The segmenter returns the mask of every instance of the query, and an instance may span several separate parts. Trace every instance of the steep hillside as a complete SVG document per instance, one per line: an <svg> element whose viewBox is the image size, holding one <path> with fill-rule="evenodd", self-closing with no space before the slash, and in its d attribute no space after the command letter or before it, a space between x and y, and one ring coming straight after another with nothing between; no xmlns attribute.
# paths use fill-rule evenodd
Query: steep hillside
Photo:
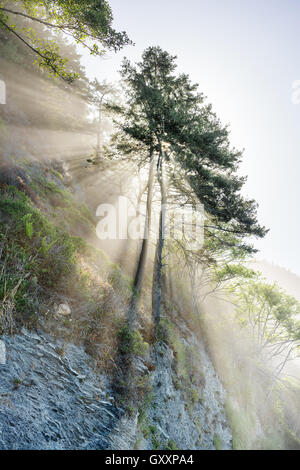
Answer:
<svg viewBox="0 0 300 470"><path fill-rule="evenodd" d="M120 67L119 82L109 83L103 67L84 70L82 48L95 56L131 44L126 33L113 30L109 0L53 1L22 0L0 3L0 179L0 449L195 450L300 449L300 320L300 278L266 262L251 262L257 241L269 232L259 216L256 191L246 197L243 152L232 145L230 128L218 117L203 91L177 63L177 57L157 45L147 47L135 64L125 58Z"/></svg>
<svg viewBox="0 0 300 470"><path fill-rule="evenodd" d="M37 448L58 449L95 448L198 449L231 448L231 434L224 411L225 392L204 345L200 329L192 331L176 307L171 304L165 310L165 324L159 341L154 343L147 312L141 318L141 322L133 332L126 327L126 306L131 290L131 281L123 275L119 267L110 263L106 255L96 248L95 219L85 204L77 200L76 194L80 194L78 183L66 173L64 165L56 161L40 163L33 159L25 161L9 158L1 163L0 212L1 234L1 340L6 347L6 361L0 367L1 432L0 445L2 449L26 449Z"/></svg>

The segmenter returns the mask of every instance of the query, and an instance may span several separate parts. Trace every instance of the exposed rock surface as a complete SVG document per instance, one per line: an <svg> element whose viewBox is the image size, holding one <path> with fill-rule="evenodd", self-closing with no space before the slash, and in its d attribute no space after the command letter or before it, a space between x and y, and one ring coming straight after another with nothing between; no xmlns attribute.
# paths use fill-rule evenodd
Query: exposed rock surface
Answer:
<svg viewBox="0 0 300 470"><path fill-rule="evenodd" d="M61 315L66 316L71 315L71 310L68 304L60 304L58 307L57 311L58 315Z"/></svg>
<svg viewBox="0 0 300 470"><path fill-rule="evenodd" d="M112 447L114 435L111 440L109 436L122 415L122 410L115 408L109 387L105 376L95 373L93 369L93 364L90 358L83 349L70 344L66 346L64 358L57 352L61 346L46 335L23 331L23 334L4 338L7 346L8 364L0 366L0 449L106 449ZM129 446L131 440L126 438Z"/></svg>
<svg viewBox="0 0 300 470"><path fill-rule="evenodd" d="M129 417L122 409L115 406L108 377L96 371L94 362L85 352L83 348L70 344L63 347L62 343L40 332L36 333L23 330L21 334L10 337L2 337L7 349L7 361L5 365L0 365L0 449L132 449L136 447L151 449L153 444L150 438L144 439L138 429L138 412ZM231 447L231 435L223 412L224 392L206 352L202 349L201 355L206 379L201 401L195 405L192 415L187 409L180 390L175 389L173 383L174 372L172 368L173 353L167 345L160 344L161 354L158 354L158 364L152 375L155 399L148 412L148 420L156 426L158 438L163 442L174 440L180 449L214 449L214 437L217 433L225 449Z"/></svg>
<svg viewBox="0 0 300 470"><path fill-rule="evenodd" d="M184 400L181 390L176 389L174 378L174 372L172 368L173 358L173 352L166 344L160 344L157 350L157 366L153 376L155 399L149 410L149 421L156 430L155 435L157 442L173 442L181 449L215 449L217 444L219 449L228 450L232 448L232 435L224 412L225 392L208 355L204 348L192 334L189 339L188 346L196 346L200 356L202 373L205 380L200 390L200 399L191 404ZM151 449L153 436L147 439L142 438L139 444L140 448Z"/></svg>

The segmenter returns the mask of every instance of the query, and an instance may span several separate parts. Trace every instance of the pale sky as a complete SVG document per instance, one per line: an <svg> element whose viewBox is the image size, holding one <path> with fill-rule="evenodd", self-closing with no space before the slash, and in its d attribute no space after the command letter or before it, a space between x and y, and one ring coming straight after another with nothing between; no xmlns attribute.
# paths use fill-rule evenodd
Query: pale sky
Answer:
<svg viewBox="0 0 300 470"><path fill-rule="evenodd" d="M114 14L116 29L125 30L136 45L132 47L127 47L117 54L110 53L106 60L93 58L85 54L83 61L89 76L111 81L118 80L118 72L122 58L126 56L133 61L140 60L142 51L148 46L158 45L172 54L178 56L179 71L188 73L193 81L199 83L199 90L203 92L224 124L230 124L232 145L245 150L241 173L249 176L244 193L259 202L259 221L271 229L266 238L256 244L261 251L259 256L293 271L300 275L300 253L299 246L300 226L298 206L300 198L300 105L292 103L292 83L300 79L300 0L109 0Z"/></svg>

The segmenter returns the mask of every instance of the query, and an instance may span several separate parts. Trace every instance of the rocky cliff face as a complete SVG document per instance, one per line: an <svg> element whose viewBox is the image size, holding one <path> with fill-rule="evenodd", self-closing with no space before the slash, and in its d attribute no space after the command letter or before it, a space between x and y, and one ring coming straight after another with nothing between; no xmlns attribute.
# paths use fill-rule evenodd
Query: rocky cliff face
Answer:
<svg viewBox="0 0 300 470"><path fill-rule="evenodd" d="M201 392L201 397L194 405L192 411L185 401L181 391L174 387L173 352L166 344L160 343L156 350L157 366L151 377L153 384L153 400L146 413L147 428L139 422L137 409L130 413L116 405L108 375L98 372L93 361L82 348L69 343L63 348L62 343L41 332L29 332L23 328L22 333L12 337L6 336L1 338L6 346L6 364L0 365L0 449L135 449L171 448L175 446L181 449L198 449L231 448L231 434L223 411L224 391L208 356L203 347L199 344L205 383ZM197 340L191 337L192 342Z"/></svg>
<svg viewBox="0 0 300 470"><path fill-rule="evenodd" d="M147 333L149 312L141 316L140 332L130 332L139 347L130 348L126 342L121 346L125 324L124 314L128 300L132 293L130 283L119 266L111 264L102 251L89 257L89 250L82 240L75 260L65 256L64 263L73 277L63 277L59 282L53 274L52 260L59 261L62 255L74 249L69 233L81 236L78 230L82 227L91 227L87 238L94 233L92 214L77 199L66 183L68 177L59 163L42 163L31 161L23 169L19 160L16 165L2 166L3 203L1 208L4 220L12 218L7 214L6 199L19 209L15 216L20 228L20 247L9 267L6 262L11 252L1 261L4 268L3 284L13 276L20 277L14 270L22 256L24 244L30 260L40 243L40 264L24 268L23 278L31 281L16 301L15 283L11 288L10 304L5 306L8 320L16 316L19 320L18 327L25 326L19 334L0 336L0 449L231 449L232 437L224 411L225 393L201 338L201 329L186 326L188 306L183 313L180 307L171 306L164 312L161 341L154 343L150 335L145 340L141 333ZM121 384L125 392L125 400L116 395L116 381L105 370L119 371L123 363L120 353L132 357L133 377L137 382ZM142 399L128 400L129 388L137 385L146 390ZM1 241L3 250L16 238L14 223L11 236ZM34 301L34 314L30 323L28 313L31 303L23 304L30 296ZM27 222L33 233L33 237L24 232L23 214L27 212ZM67 231L62 234L55 229L57 223L64 224ZM16 183L19 173L25 186L20 188ZM4 324L1 332L13 331ZM43 271L45 265L50 266L46 276ZM61 266L54 264L57 273L61 272ZM114 356L109 363L107 351ZM142 351L146 344L148 349L144 356ZM35 220L36 227L30 224L30 219ZM77 344L86 344L86 350ZM46 233L41 235L41 226ZM74 293L73 285L78 287Z"/></svg>
<svg viewBox="0 0 300 470"><path fill-rule="evenodd" d="M65 355L61 357L60 343L41 333L33 333L23 330L22 334L11 337L2 338L6 344L7 354L6 365L0 365L0 449L67 449L108 448L110 444L110 436L111 430L120 417L121 410L116 410L105 376L94 372L92 362L82 349L70 344L66 346Z"/></svg>
<svg viewBox="0 0 300 470"><path fill-rule="evenodd" d="M165 448L173 448L175 444L179 449L232 449L232 436L224 412L225 392L217 375L210 359L202 344L191 333L187 342L183 337L180 341L184 343L186 348L196 347L201 361L202 384L199 388L199 395L192 400L186 398L182 390L177 387L176 375L174 371L174 354L171 348L164 343L160 343L156 350L156 362L157 366L152 378L153 382L154 396L153 402L149 408L148 419L151 435L146 438L140 434L139 448L153 449L156 445L159 449L162 442Z"/></svg>

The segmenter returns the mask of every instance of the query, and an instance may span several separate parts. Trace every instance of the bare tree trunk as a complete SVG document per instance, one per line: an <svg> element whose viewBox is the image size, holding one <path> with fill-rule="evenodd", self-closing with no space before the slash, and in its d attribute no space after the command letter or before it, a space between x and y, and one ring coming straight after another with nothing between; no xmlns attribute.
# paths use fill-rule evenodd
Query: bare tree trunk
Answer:
<svg viewBox="0 0 300 470"><path fill-rule="evenodd" d="M159 224L159 236L156 248L154 270L153 278L152 297L152 309L155 327L155 330L159 324L160 319L162 290L162 278L163 258L163 254L165 231L165 222L167 199L166 184L164 176L163 161L163 152L159 162L158 174L158 178L160 186L161 192L161 204Z"/></svg>
<svg viewBox="0 0 300 470"><path fill-rule="evenodd" d="M154 182L154 177L155 159L152 154L151 159L148 180L148 188L147 195L146 212L146 216L144 230L144 235L138 263L136 272L134 280L134 289L137 296L139 296L143 280L148 250L151 225L152 213L152 202Z"/></svg>
<svg viewBox="0 0 300 470"><path fill-rule="evenodd" d="M270 389L267 395L267 400L270 398L273 392L275 386L280 376L280 375L289 359L293 349L292 347L287 354L285 359L281 364L279 370L278 370L273 378L270 388Z"/></svg>
<svg viewBox="0 0 300 470"><path fill-rule="evenodd" d="M97 135L97 141L96 150L97 158L100 154L101 150L101 122L102 120L101 107L99 107L98 112L99 117L98 118Z"/></svg>
<svg viewBox="0 0 300 470"><path fill-rule="evenodd" d="M144 230L144 235L138 263L134 280L134 289L137 297L139 296L142 284L144 273L147 256L149 243L150 231L151 227L152 209L152 203L154 180L154 174L155 160L153 156L151 156L151 160L148 179L148 186L146 208L146 214Z"/></svg>
<svg viewBox="0 0 300 470"><path fill-rule="evenodd" d="M136 319L136 310L137 306L140 296L144 275L148 251L152 216L152 201L153 195L154 181L155 159L153 155L153 151L151 151L150 160L150 165L148 178L147 193L146 212L146 216L144 230L144 235L136 271L133 284L133 290L134 290L129 309L129 322L132 326Z"/></svg>
<svg viewBox="0 0 300 470"><path fill-rule="evenodd" d="M118 257L118 263L126 272L130 277L136 276L136 268L139 262L140 254L140 244L136 242L137 241L129 237L128 239L123 241ZM142 198L148 187L148 180L145 186L145 183L141 188L137 196L137 201L136 205L137 215L136 217L138 218L141 212L141 206Z"/></svg>

